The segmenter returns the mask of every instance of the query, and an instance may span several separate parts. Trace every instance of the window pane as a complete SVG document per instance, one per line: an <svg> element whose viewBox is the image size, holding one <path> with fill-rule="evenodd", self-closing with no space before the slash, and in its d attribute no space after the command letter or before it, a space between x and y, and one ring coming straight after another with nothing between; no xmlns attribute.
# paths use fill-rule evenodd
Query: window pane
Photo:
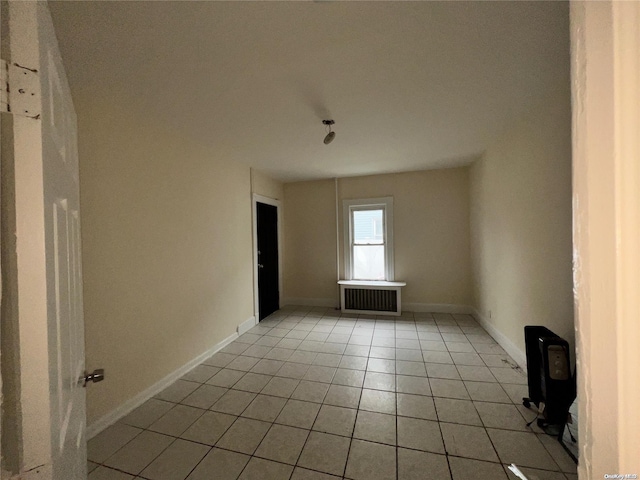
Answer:
<svg viewBox="0 0 640 480"><path fill-rule="evenodd" d="M353 239L355 244L382 244L384 240L383 217L383 209L377 210L357 210L353 211Z"/></svg>
<svg viewBox="0 0 640 480"><path fill-rule="evenodd" d="M363 246L353 245L353 278L360 280L385 280L385 249L384 245L373 245Z"/></svg>

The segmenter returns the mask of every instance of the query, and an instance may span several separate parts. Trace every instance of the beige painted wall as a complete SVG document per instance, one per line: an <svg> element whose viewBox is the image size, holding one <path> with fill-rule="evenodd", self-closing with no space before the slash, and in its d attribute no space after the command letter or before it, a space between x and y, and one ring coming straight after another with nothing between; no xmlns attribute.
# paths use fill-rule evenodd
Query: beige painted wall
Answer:
<svg viewBox="0 0 640 480"><path fill-rule="evenodd" d="M322 304L328 301L330 306L337 306L336 245L335 202L334 180L289 183L284 185L284 204L283 208L284 218L284 239L283 304L304 300L308 302Z"/></svg>
<svg viewBox="0 0 640 480"><path fill-rule="evenodd" d="M338 179L340 242L342 248L342 200L390 196L394 197L394 233L395 279L408 282L403 291L403 303L471 305L472 296L469 235L469 203L468 172L466 168L458 168ZM336 280L336 229L335 188L334 181L285 183L285 246L287 250L285 269L285 298L337 299ZM341 274L343 271L344 259L342 249L340 255Z"/></svg>
<svg viewBox="0 0 640 480"><path fill-rule="evenodd" d="M518 123L485 153L470 169L471 193L471 235L475 304L482 317L510 341L521 353L525 351L523 328L526 324L544 325L573 344L572 255L571 151L571 115L569 82L567 77L566 82L530 115Z"/></svg>
<svg viewBox="0 0 640 480"><path fill-rule="evenodd" d="M261 195L278 200L283 200L284 196L284 187L283 183L258 170L251 168L251 188L253 193Z"/></svg>
<svg viewBox="0 0 640 480"><path fill-rule="evenodd" d="M122 112L97 100L76 99L79 123L85 318L87 369L105 367L106 381L88 387L88 423L93 422L235 332L237 325L251 317L253 311L250 190L249 167L215 157L189 139L177 137L175 132L154 126L152 117L136 118L134 108Z"/></svg>

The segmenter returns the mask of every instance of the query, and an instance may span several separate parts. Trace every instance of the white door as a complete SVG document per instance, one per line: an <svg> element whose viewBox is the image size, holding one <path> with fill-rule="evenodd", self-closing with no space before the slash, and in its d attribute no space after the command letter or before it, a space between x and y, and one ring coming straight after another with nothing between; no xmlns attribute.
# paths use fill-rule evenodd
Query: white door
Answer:
<svg viewBox="0 0 640 480"><path fill-rule="evenodd" d="M20 470L24 472L38 470L36 477L66 480L86 479L86 430L84 378L84 349L77 142L75 113L52 22L46 2L8 2L10 58L6 58L9 81L9 106L13 122L13 147L15 170L16 247L18 278L19 353L20 359L23 458Z"/></svg>

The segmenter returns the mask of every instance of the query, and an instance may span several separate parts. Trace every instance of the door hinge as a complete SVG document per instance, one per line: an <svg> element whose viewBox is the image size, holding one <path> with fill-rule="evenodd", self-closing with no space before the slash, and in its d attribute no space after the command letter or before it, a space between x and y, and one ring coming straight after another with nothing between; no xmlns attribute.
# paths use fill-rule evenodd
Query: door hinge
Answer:
<svg viewBox="0 0 640 480"><path fill-rule="evenodd" d="M39 73L37 70L6 62L5 60L0 60L0 111L35 119L39 119L41 112L41 93Z"/></svg>

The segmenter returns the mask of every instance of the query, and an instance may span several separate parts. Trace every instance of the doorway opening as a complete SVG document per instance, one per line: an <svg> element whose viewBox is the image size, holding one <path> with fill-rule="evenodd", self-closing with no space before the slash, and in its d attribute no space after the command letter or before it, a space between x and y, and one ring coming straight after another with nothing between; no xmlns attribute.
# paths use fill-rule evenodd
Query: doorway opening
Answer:
<svg viewBox="0 0 640 480"><path fill-rule="evenodd" d="M280 309L280 296L282 290L281 246L281 202L270 198L254 194L253 199L254 225L254 273L255 309L257 320L260 321Z"/></svg>

